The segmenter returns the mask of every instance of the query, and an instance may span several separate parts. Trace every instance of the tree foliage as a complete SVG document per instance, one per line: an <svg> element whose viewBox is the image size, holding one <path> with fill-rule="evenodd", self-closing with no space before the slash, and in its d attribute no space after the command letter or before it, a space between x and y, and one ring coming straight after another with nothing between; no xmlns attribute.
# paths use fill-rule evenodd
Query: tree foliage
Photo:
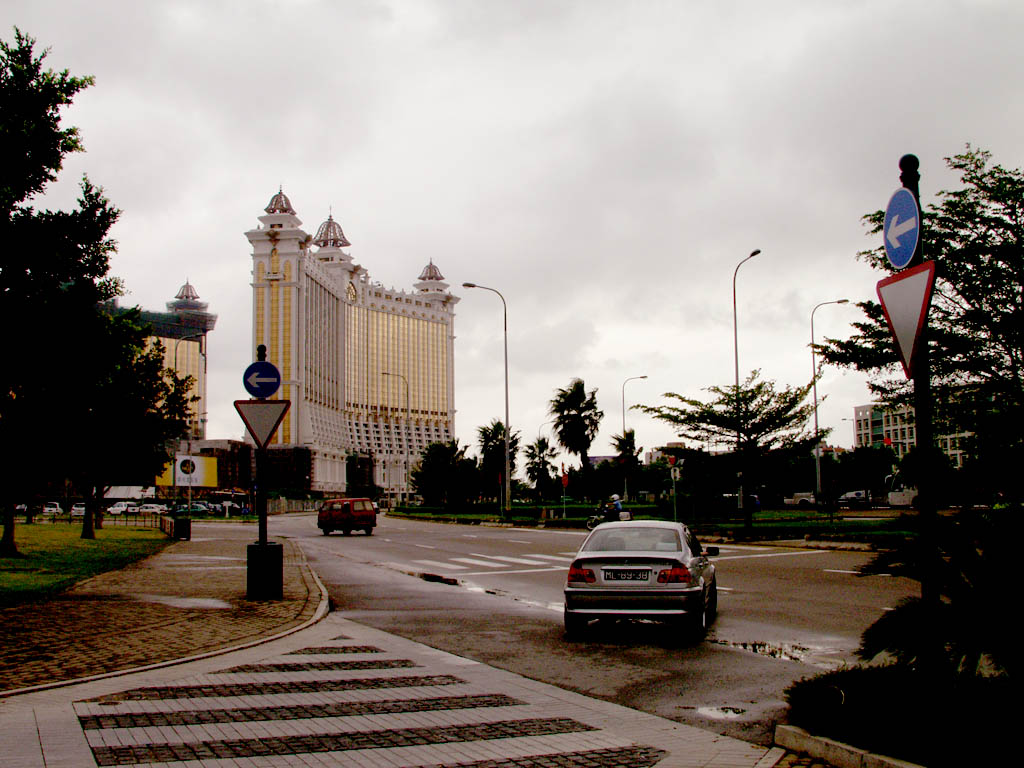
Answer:
<svg viewBox="0 0 1024 768"><path fill-rule="evenodd" d="M477 465L474 459L466 456L466 449L459 446L457 439L442 443L432 443L425 448L419 461L411 471L411 479L414 490L428 506L458 507L476 497L478 492Z"/></svg>
<svg viewBox="0 0 1024 768"><path fill-rule="evenodd" d="M598 432L603 413L597 406L596 389L587 392L583 379L575 378L567 387L557 390L549 405L549 414L554 417L553 431L560 445L568 452L578 456L581 462L581 470L585 485L590 473L589 449Z"/></svg>
<svg viewBox="0 0 1024 768"><path fill-rule="evenodd" d="M774 382L759 380L760 372L755 369L741 384L738 390L734 385L704 388L714 397L706 401L671 392L664 393L663 397L680 403L655 406L637 405L633 407L673 426L680 437L700 445L713 443L736 444L738 438L741 454L761 454L771 450L783 449L808 452L826 432L817 436L807 431L807 423L813 411L813 403L806 402L812 383L803 386L777 388Z"/></svg>
<svg viewBox="0 0 1024 768"><path fill-rule="evenodd" d="M480 467L484 494L489 495L491 490L495 490L495 496L499 498L503 496L503 479L505 471L505 425L500 419L494 419L489 425L481 426L477 429L479 450L481 454ZM509 451L510 475L514 478L516 470L516 459L519 450L520 432L512 431L509 436Z"/></svg>
<svg viewBox="0 0 1024 768"><path fill-rule="evenodd" d="M1019 496L1012 469L1024 459L1024 435L1018 427L1024 420L1024 173L993 164L989 152L967 146L965 152L946 159L947 166L961 175L962 189L941 191L923 214L923 257L936 263L936 277L927 334L932 389L935 403L936 433L973 432L968 451L988 475L987 482L1005 495ZM870 301L859 304L866 317L854 325L855 334L846 339L827 339L817 348L824 362L870 373L869 386L882 402L893 405L911 402L912 384L902 376L890 334L879 304ZM859 258L885 273L895 272L880 246L859 253ZM863 217L869 233L880 243L884 212L877 211Z"/></svg>
<svg viewBox="0 0 1024 768"><path fill-rule="evenodd" d="M47 482L73 479L92 489L93 505L118 472L128 468L151 481L167 459L166 440L182 433L189 380L163 374L161 349L150 347L137 313L114 313L106 302L121 293L120 282L108 276L110 256L117 246L108 233L120 214L99 189L84 178L76 208L69 211L35 210L31 200L58 176L65 154L82 150L76 128L60 127L61 109L93 81L43 69L46 52L36 54L34 40L16 29L14 43L0 42L0 234L5 246L0 261L0 323L9 330L5 357L18 363L0 367L0 443L4 448L2 499L7 512L0 554L15 554L12 503L29 500ZM92 516L86 514L82 537L92 538Z"/></svg>
<svg viewBox="0 0 1024 768"><path fill-rule="evenodd" d="M538 501L543 498L554 490L554 484L553 473L555 468L553 463L557 453L546 436L538 436L535 442L526 446L525 451L525 468L527 476L533 484L535 495Z"/></svg>

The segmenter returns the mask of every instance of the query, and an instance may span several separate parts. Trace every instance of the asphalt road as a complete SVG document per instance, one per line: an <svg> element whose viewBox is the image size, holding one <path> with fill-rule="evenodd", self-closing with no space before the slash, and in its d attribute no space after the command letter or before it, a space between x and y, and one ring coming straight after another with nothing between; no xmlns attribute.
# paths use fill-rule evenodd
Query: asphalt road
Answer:
<svg viewBox="0 0 1024 768"><path fill-rule="evenodd" d="M682 644L658 625L626 624L593 630L582 642L567 642L562 631L561 592L568 563L583 537L584 532L454 526L381 518L375 535L321 536L311 516L271 520L272 533L296 538L328 588L337 608L349 618L445 650L573 690L753 742L770 744L773 726L784 710L783 690L793 681L851 660L861 632L886 609L914 591L914 583L891 577L858 577L854 570L869 557L859 553L753 546L723 546L717 562L721 613L704 642Z"/></svg>

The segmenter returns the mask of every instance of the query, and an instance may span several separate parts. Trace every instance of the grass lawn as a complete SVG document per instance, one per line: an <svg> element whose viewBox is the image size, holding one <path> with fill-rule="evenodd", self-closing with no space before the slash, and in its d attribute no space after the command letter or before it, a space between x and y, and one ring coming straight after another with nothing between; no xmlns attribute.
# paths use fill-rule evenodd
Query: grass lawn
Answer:
<svg viewBox="0 0 1024 768"><path fill-rule="evenodd" d="M33 524L15 526L15 539L21 558L0 558L0 606L10 606L46 599L71 587L76 583L101 573L118 569L156 553L173 542L157 529L111 526L96 530L96 540L82 540L80 524L71 526Z"/></svg>

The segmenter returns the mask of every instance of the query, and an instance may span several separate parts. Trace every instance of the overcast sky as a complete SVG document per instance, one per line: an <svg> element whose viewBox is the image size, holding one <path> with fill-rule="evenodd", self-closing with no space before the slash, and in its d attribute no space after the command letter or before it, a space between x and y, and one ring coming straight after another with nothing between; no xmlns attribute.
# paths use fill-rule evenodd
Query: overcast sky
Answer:
<svg viewBox="0 0 1024 768"><path fill-rule="evenodd" d="M41 207L70 206L84 172L122 209L112 270L130 291L121 302L161 311L187 278L219 319L209 338L209 437L239 439L244 430L231 402L245 396L240 375L251 360L251 251L245 236L281 184L310 234L332 212L352 244L352 257L388 288L409 289L431 259L461 298L456 317L456 433L462 444L476 445L476 428L504 414L501 301L492 293L460 287L466 280L499 289L508 303L511 422L526 444L549 430L547 408L554 391L580 376L606 413L591 455L611 454L611 435L621 432L623 382L627 403L663 404L667 390L702 397L702 388L734 382L732 284L735 266L755 248L763 252L740 269L736 280L740 377L756 368L782 386L810 381L810 313L817 303L847 297L852 305L824 306L814 316L815 339L846 336L860 313L851 303L874 297L879 278L854 255L875 245L860 217L883 207L899 183L898 158L909 151L920 156L922 201L958 184L942 160L972 143L1007 167L1024 167L1024 58L1021 53L1024 6L1019 0L624 2L620 0L301 0L72 2L3 0L6 41L16 25L51 50L49 66L97 78L65 114L65 124L79 125L86 152L72 157ZM852 408L871 401L862 375L829 368L819 384L821 425L833 429L830 443L853 447ZM645 450L674 439L670 427L632 410L625 418Z"/></svg>

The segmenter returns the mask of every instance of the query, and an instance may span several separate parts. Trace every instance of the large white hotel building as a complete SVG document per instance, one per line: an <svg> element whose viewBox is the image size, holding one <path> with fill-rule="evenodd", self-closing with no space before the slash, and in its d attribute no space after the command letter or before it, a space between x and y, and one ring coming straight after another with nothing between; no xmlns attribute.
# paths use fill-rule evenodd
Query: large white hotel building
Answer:
<svg viewBox="0 0 1024 768"><path fill-rule="evenodd" d="M450 293L441 271L431 262L421 272L411 291L393 290L371 280L367 271L344 249L350 246L339 224L330 215L313 237L305 232L288 198L280 191L270 200L258 227L245 233L252 247L253 331L253 360L257 345L267 346L267 358L281 371L282 385L275 397L290 400L292 405L269 447L308 447L312 455L311 491L338 492L346 491L346 458L353 453L374 456L374 481L393 497L406 492L408 472L428 444L454 438L454 308L460 299Z"/></svg>

